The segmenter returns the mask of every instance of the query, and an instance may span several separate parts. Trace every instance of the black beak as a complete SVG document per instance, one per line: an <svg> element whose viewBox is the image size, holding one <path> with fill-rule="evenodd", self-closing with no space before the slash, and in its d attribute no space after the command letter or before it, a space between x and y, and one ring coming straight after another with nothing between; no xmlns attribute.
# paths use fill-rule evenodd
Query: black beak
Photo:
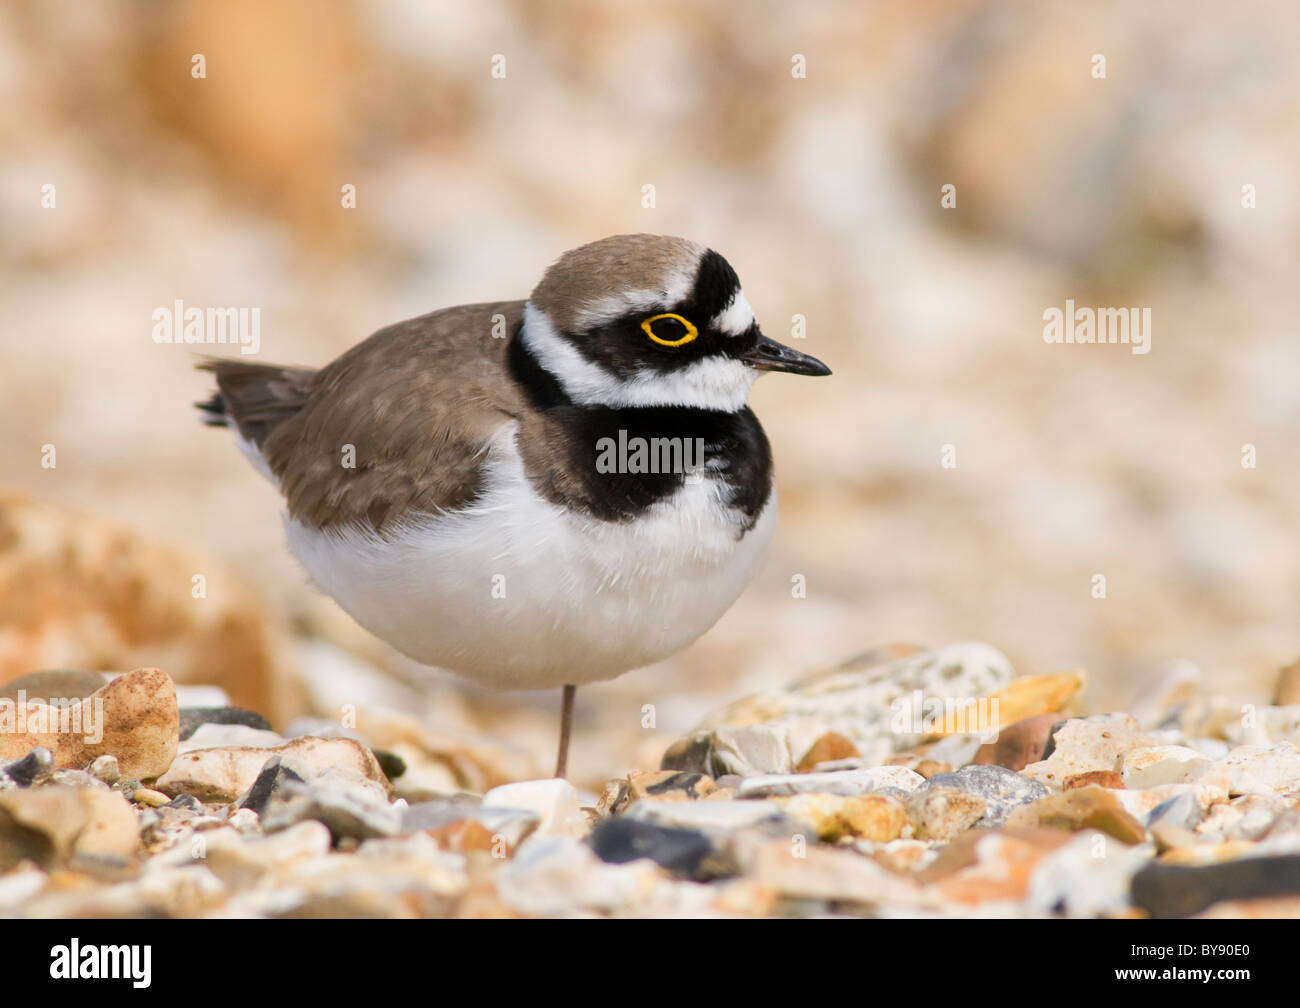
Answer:
<svg viewBox="0 0 1300 1008"><path fill-rule="evenodd" d="M739 355L739 359L760 371L777 371L810 376L827 376L833 372L819 360L770 339L760 334L756 346Z"/></svg>

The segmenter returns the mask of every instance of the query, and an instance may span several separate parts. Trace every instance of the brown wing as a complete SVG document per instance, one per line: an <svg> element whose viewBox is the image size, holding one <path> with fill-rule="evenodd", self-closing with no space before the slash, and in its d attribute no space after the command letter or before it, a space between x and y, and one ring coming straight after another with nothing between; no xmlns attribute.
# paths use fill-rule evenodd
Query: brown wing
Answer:
<svg viewBox="0 0 1300 1008"><path fill-rule="evenodd" d="M461 508L479 491L485 448L502 424L516 418L522 404L505 371L506 348L522 317L523 301L460 306L446 309L383 328L313 375L306 399L293 414L276 425L258 445L281 484L291 516L318 529L359 523L379 530L407 514ZM494 326L494 316L505 317Z"/></svg>

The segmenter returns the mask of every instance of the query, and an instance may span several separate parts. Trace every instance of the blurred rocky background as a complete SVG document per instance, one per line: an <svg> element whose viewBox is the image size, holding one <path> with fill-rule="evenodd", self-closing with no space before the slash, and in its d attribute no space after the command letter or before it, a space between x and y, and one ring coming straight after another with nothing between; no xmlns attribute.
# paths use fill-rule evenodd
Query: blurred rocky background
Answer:
<svg viewBox="0 0 1300 1008"><path fill-rule="evenodd" d="M174 304L261 308L261 360L319 366L384 324L450 304L523 296L564 249L615 232L682 233L720 250L738 269L765 330L782 340L803 315L807 349L836 370L828 381L765 378L753 395L779 464L782 523L762 574L715 630L670 663L581 691L572 768L587 783L657 763L665 745L721 704L886 642L991 641L1025 674L1086 667L1091 711L1123 706L1171 665L1222 692L1265 702L1278 670L1300 651L1299 297L1300 9L1281 2L953 2L659 3L188 2L15 0L0 7L0 589L0 682L44 666L114 671L158 665L179 682L212 684L282 727L295 715L338 718L347 706L400 710L451 738L490 735L516 748L506 776L544 773L553 750L558 696L488 694L394 656L311 589L283 546L275 496L222 435L199 427L191 403L207 393L192 350L152 341L152 311ZM1152 350L1044 343L1043 311L1076 304L1151 308Z"/></svg>

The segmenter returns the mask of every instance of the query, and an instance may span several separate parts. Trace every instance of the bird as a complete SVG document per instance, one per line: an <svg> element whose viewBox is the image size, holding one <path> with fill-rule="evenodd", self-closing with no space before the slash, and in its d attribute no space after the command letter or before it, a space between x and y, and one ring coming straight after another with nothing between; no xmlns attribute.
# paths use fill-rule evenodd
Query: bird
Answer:
<svg viewBox="0 0 1300 1008"><path fill-rule="evenodd" d="M824 362L764 336L734 269L720 254L686 238L651 234L614 235L567 251L549 266L527 299L448 307L382 328L320 369L207 357L196 366L215 376L216 394L197 404L206 424L228 428L254 467L280 490L287 546L315 584L365 629L412 659L499 689L563 688L556 777L565 778L576 689L667 659L697 640L731 607L753 575L775 529L777 507L770 443L747 401L753 382L765 372L829 376Z"/></svg>

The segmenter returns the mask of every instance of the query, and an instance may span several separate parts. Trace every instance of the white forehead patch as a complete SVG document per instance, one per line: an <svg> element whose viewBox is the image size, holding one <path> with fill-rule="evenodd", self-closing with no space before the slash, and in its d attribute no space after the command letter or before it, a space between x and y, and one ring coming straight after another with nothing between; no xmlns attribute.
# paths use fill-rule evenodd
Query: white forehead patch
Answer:
<svg viewBox="0 0 1300 1008"><path fill-rule="evenodd" d="M650 311L666 304L671 305L685 300L691 293L694 281L693 274L677 270L667 276L662 289L645 289L624 291L598 299L582 306L574 315L575 325L582 330L596 328L636 311Z"/></svg>
<svg viewBox="0 0 1300 1008"><path fill-rule="evenodd" d="M619 377L583 356L570 342L557 334L546 313L529 302L525 306L521 336L525 345L542 367L554 376L569 397L579 404L615 407L652 406L685 406L730 412L744 408L750 389L760 372L737 360L723 357L707 357L666 375L645 369L628 378Z"/></svg>
<svg viewBox="0 0 1300 1008"><path fill-rule="evenodd" d="M738 288L727 307L711 320L712 327L728 335L739 336L747 332L756 320L752 309L743 291Z"/></svg>

